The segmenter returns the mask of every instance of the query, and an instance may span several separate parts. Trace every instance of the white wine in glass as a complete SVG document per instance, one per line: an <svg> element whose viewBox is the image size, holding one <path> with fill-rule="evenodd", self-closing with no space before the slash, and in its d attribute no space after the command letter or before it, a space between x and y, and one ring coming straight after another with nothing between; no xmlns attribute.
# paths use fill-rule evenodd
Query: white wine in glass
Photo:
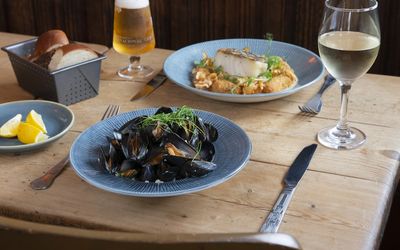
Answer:
<svg viewBox="0 0 400 250"><path fill-rule="evenodd" d="M143 79L151 75L154 71L151 67L142 65L140 63L140 55L155 49L155 39L151 13L150 9L149 0L115 0L114 22L113 43L113 47L118 53L125 54L130 56L130 64L117 72L119 76L127 79L138 80Z"/></svg>
<svg viewBox="0 0 400 250"><path fill-rule="evenodd" d="M336 78L340 84L341 92L341 102L340 119L336 126L323 129L318 134L318 140L321 144L330 148L339 149L352 149L358 147L364 143L366 139L366 135L358 129L350 127L347 120L347 108L349 97L349 92L353 82L368 72L377 57L380 45L380 33L377 9L378 5L377 1L373 0L325 0L324 16L318 40L318 45L319 51L322 61L328 72Z"/></svg>

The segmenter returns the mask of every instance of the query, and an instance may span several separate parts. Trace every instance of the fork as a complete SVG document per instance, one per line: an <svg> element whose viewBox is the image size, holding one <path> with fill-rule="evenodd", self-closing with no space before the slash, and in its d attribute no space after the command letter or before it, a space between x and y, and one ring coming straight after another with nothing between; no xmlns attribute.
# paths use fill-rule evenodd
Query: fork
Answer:
<svg viewBox="0 0 400 250"><path fill-rule="evenodd" d="M325 78L325 80L319 91L304 105L302 106L298 106L298 107L302 112L307 113L314 114L318 114L321 110L322 106L322 102L321 99L322 95L325 91L326 90L336 82L336 80L332 75L328 74Z"/></svg>
<svg viewBox="0 0 400 250"><path fill-rule="evenodd" d="M57 176L62 172L65 167L69 162L69 155L67 155L59 162L46 173L42 176L34 180L30 183L30 187L33 189L38 190L43 190L49 188L54 181ZM120 105L109 105L107 109L101 119L102 120L109 118L118 114L120 109Z"/></svg>

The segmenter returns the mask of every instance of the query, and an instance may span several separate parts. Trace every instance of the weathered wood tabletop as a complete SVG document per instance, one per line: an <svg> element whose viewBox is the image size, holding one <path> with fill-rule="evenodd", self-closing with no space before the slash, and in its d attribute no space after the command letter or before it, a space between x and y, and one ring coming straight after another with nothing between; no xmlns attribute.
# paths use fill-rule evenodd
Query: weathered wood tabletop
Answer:
<svg viewBox="0 0 400 250"><path fill-rule="evenodd" d="M237 104L214 101L190 93L169 82L165 84L148 97L140 101L130 102L130 98L142 87L143 83L123 81L115 76L116 69L125 65L129 60L111 49L106 53L108 58L103 61L99 96L70 106L76 117L75 125L63 138L42 151L33 153L0 155L0 215L38 222L84 228L159 233L213 233L256 232L273 206L282 188L282 179L294 159L303 147L316 142L316 133L322 128L334 124L338 117L339 105L339 86L331 88L324 97L324 107L319 115L312 117L300 114L297 107L313 95L320 86L320 82L293 95L279 100L255 104ZM170 198L138 198L119 195L100 190L82 181L69 166L47 191L34 191L29 186L30 181L41 175L66 155L73 141L80 132L97 122L109 104L120 104L123 112L149 107L186 105L196 108L211 111L231 119L245 130L251 139L253 146L251 160L243 170L230 180L218 186L201 192ZM354 84L350 98L349 117L352 124L366 132L368 139L366 144L359 149L350 151L335 151L319 146L306 174L298 186L279 231L293 235L305 249L372 249L378 247L386 221L397 181L400 153L400 98L400 78L368 74ZM0 103L33 98L19 87L6 54L0 51ZM172 51L157 49L143 56L143 61L158 70L162 68L163 61ZM29 37L0 32L0 46L24 40ZM99 51L106 51L105 46L94 46Z"/></svg>

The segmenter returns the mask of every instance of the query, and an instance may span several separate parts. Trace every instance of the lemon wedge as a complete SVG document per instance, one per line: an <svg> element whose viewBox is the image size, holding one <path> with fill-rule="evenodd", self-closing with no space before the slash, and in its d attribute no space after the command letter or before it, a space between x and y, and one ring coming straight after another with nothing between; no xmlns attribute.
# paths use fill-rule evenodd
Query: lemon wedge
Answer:
<svg viewBox="0 0 400 250"><path fill-rule="evenodd" d="M46 127L43 121L42 116L35 111L36 110L31 110L26 119L26 121L27 123L32 125L38 128L45 134L47 133Z"/></svg>
<svg viewBox="0 0 400 250"><path fill-rule="evenodd" d="M17 136L18 130L21 122L22 116L21 114L18 114L12 118L0 127L0 137L12 138L13 137Z"/></svg>
<svg viewBox="0 0 400 250"><path fill-rule="evenodd" d="M39 128L28 123L21 122L18 132L17 137L18 135L18 140L22 142L23 143L27 144L40 142L45 140L49 137L43 133Z"/></svg>

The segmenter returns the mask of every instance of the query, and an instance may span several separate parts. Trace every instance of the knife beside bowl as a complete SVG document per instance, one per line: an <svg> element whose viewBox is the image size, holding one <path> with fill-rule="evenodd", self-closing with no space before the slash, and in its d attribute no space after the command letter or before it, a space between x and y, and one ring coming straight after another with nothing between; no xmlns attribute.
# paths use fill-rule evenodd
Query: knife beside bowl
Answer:
<svg viewBox="0 0 400 250"><path fill-rule="evenodd" d="M279 196L272 210L260 228L260 232L267 233L276 233L281 223L288 206L296 188L299 182L307 169L310 162L317 147L317 144L313 144L304 148L297 157L289 169L284 179L285 186L283 190Z"/></svg>

